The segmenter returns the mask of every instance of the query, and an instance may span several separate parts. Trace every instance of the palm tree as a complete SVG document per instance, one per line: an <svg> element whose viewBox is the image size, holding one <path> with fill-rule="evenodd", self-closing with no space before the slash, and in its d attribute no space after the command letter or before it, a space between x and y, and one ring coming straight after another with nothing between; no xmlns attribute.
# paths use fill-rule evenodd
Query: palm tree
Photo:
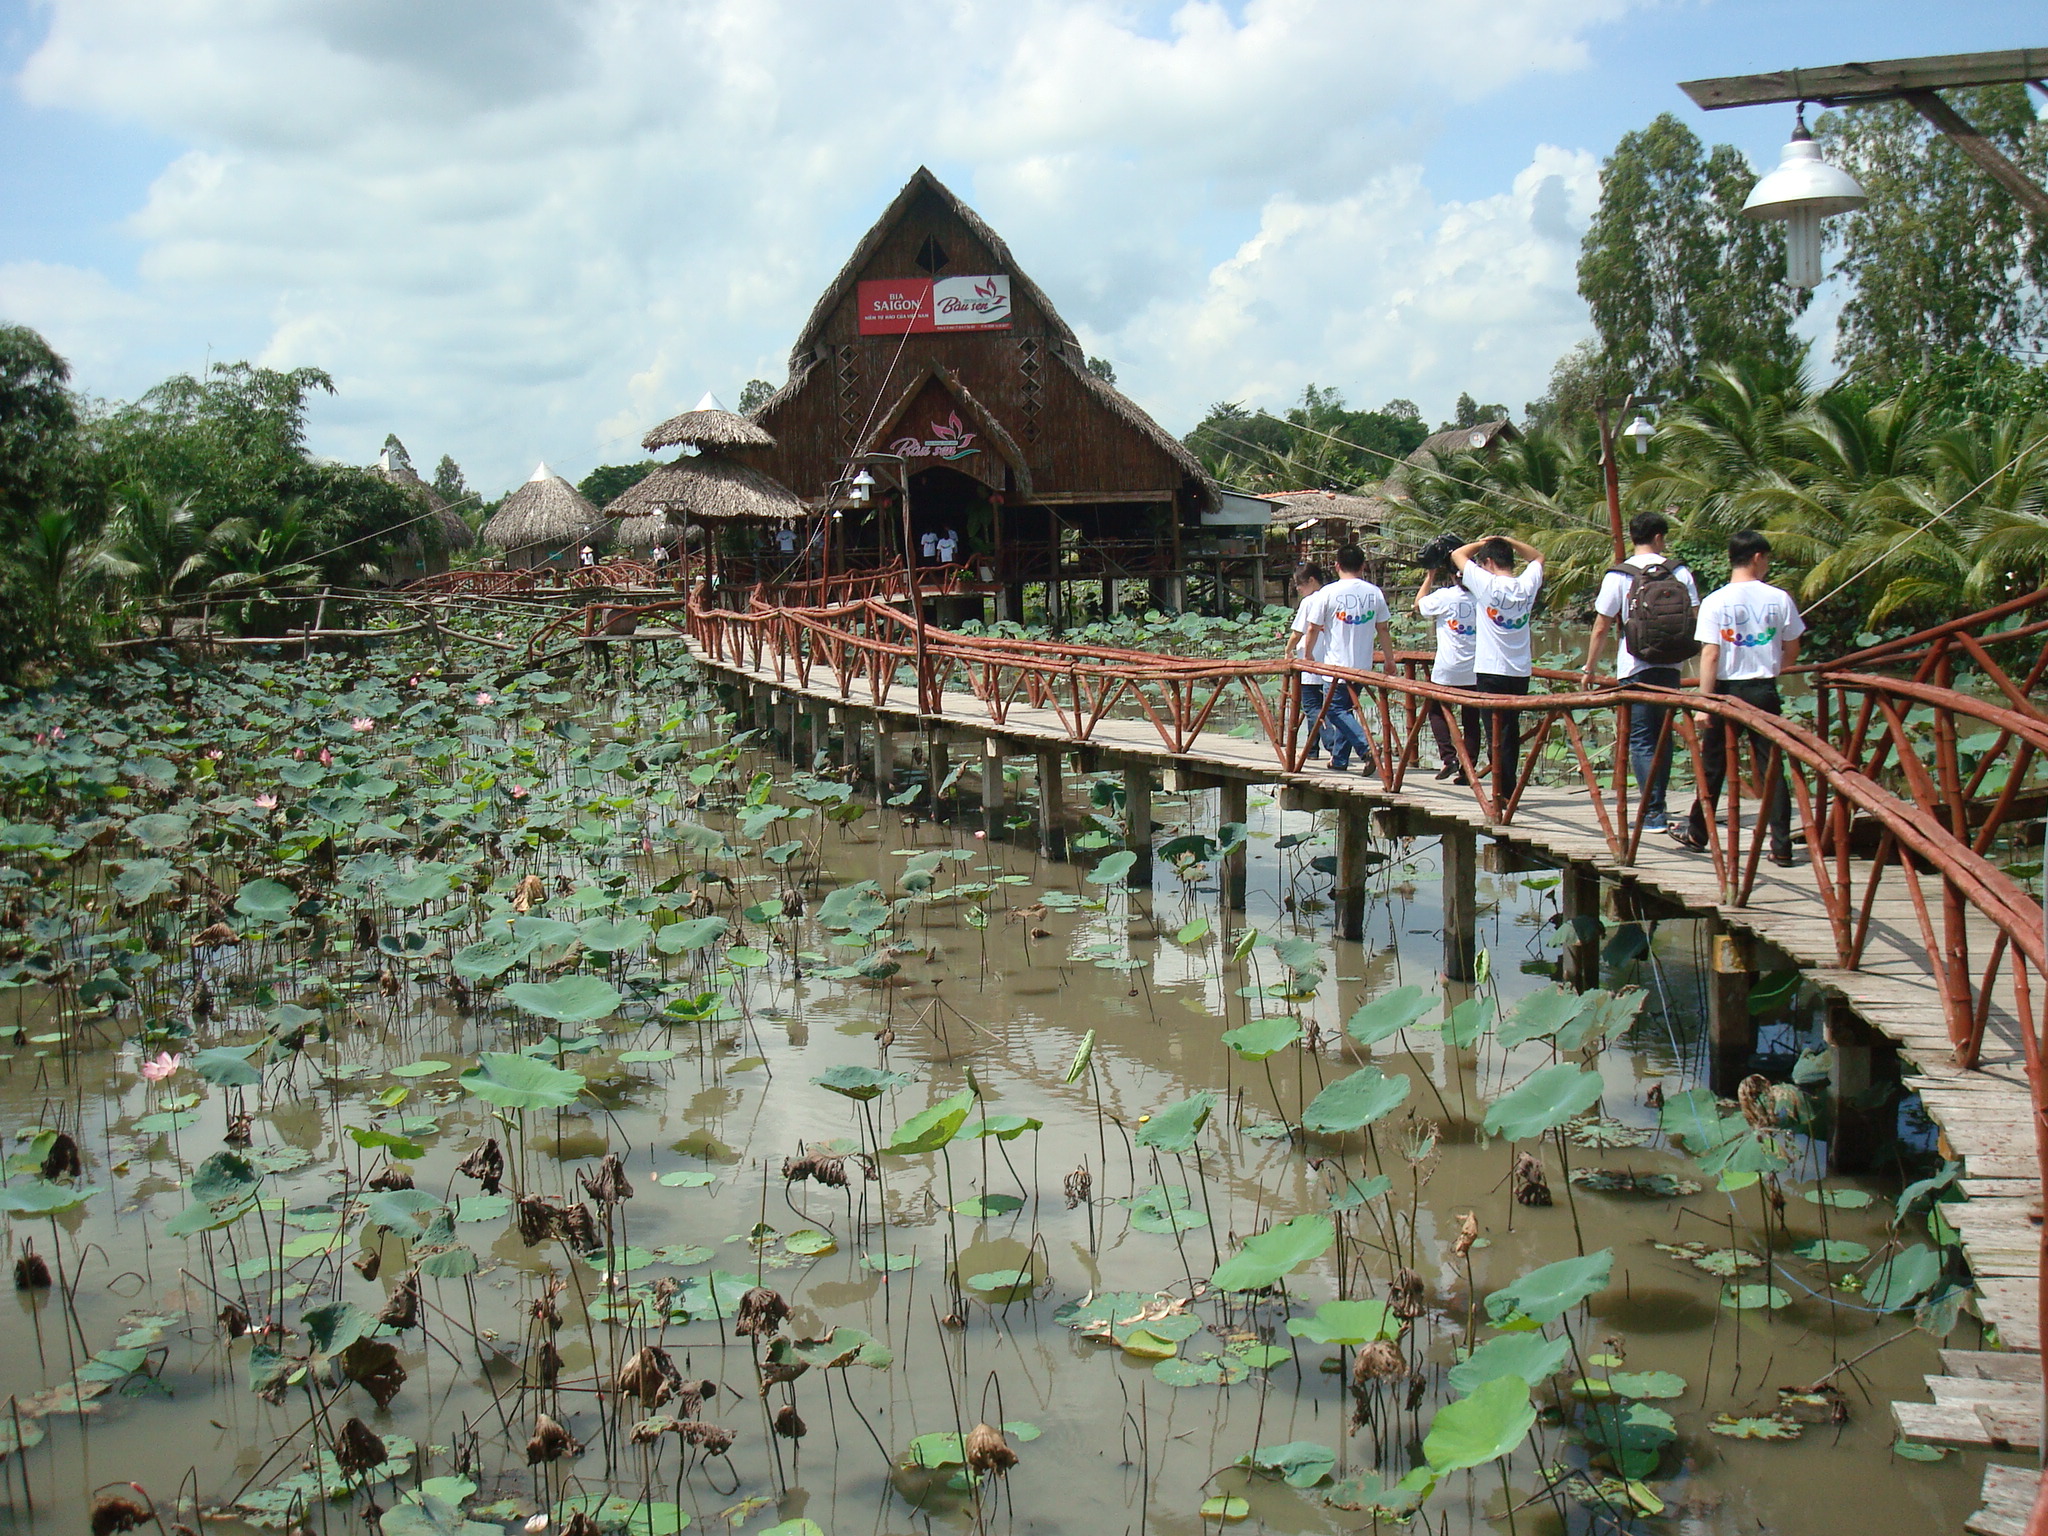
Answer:
<svg viewBox="0 0 2048 1536"><path fill-rule="evenodd" d="M133 597L156 608L160 637L170 637L179 599L199 593L222 553L220 530L201 529L193 513L190 498L171 498L143 483L130 481L117 489L117 503L108 536L94 557L99 568L125 586Z"/></svg>
<svg viewBox="0 0 2048 1536"><path fill-rule="evenodd" d="M75 509L69 507L48 507L33 515L13 551L24 574L35 610L34 620L46 657L55 658L68 627L82 632L90 622L80 618L93 612L90 590L95 544Z"/></svg>

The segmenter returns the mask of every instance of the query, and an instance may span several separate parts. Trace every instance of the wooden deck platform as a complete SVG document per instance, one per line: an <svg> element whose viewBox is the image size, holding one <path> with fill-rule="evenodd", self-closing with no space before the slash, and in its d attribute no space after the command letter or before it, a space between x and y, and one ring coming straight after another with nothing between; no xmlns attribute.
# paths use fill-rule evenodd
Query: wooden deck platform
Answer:
<svg viewBox="0 0 2048 1536"><path fill-rule="evenodd" d="M1072 740L1055 711L1015 704L997 727L980 699L950 691L939 701L947 730L1004 740L1019 754L1055 744L1090 749L1105 760L1148 763L1370 807L1400 806L1440 821L1456 822L1554 861L1587 865L1764 940L1796 962L1814 982L1899 1046L1912 1087L1941 1131L1945 1152L1963 1163L1966 1201L1947 1208L1978 1278L1981 1313L2006 1350L2030 1352L2024 1367L2035 1383L2032 1408L2022 1414L2010 1381L1972 1371L1961 1378L1974 1386L1941 1388L1933 1405L1915 1405L1960 1432L1965 1404L1974 1423L2016 1445L2040 1442L2038 1309L2041 1217L2028 1091L2011 982L2002 972L1977 1070L1956 1067L1920 927L1902 881L1880 884L1863 965L1854 971L1838 967L1832 927L1807 867L1780 869L1763 862L1747 907L1723 907L1711 861L1660 837L1645 837L1634 865L1620 866L1610 852L1594 808L1581 789L1531 786L1510 825L1488 823L1468 790L1413 773L1398 794L1357 773L1287 772L1264 741L1204 732L1187 754L1170 753L1149 721L1104 719L1085 744ZM814 665L807 688L777 678L774 669L711 662L692 650L714 673L836 708L879 714L900 731L917 728L911 689L899 687L879 711L868 701L864 678L845 701L829 668ZM1971 925L1972 954L1989 954L1995 930L1987 920Z"/></svg>

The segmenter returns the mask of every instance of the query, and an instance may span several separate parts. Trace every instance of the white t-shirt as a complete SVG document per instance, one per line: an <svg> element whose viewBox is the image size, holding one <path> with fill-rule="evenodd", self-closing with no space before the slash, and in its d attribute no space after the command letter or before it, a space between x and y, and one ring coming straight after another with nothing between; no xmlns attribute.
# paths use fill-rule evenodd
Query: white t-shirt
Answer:
<svg viewBox="0 0 2048 1536"><path fill-rule="evenodd" d="M1297 606L1290 628L1291 633L1298 636L1305 635L1310 623L1308 616L1310 605L1322 589L1318 588L1318 593L1312 593L1301 599ZM1326 685L1329 680L1327 676L1313 673L1303 673L1301 680L1304 685ZM1316 659L1309 656L1305 647L1298 647L1298 653L1306 660Z"/></svg>
<svg viewBox="0 0 2048 1536"><path fill-rule="evenodd" d="M922 556L926 559L931 559L935 557L937 548L937 535L932 532L925 532L920 537L920 548Z"/></svg>
<svg viewBox="0 0 2048 1536"><path fill-rule="evenodd" d="M1733 582L1709 594L1700 606L1695 635L1701 643L1719 646L1716 675L1721 680L1776 678L1781 671L1784 642L1801 637L1806 627L1793 599L1784 591L1763 581Z"/></svg>
<svg viewBox="0 0 2048 1536"><path fill-rule="evenodd" d="M1312 594L1302 606L1308 624L1322 627L1313 660L1355 670L1369 670L1375 665L1374 655L1377 627L1392 618L1383 593L1376 585L1356 577L1343 577Z"/></svg>
<svg viewBox="0 0 2048 1536"><path fill-rule="evenodd" d="M1627 590L1633 586L1633 579L1609 570L1603 578L1594 603L1596 613L1617 620L1622 616ZM1625 679L1655 663L1640 663L1629 650L1617 627L1616 678ZM1677 578L1685 587L1695 608L1700 604L1700 597L1692 573L1684 565L1676 565ZM1653 554L1637 553L1630 556L1624 563L1643 570L1669 557Z"/></svg>
<svg viewBox="0 0 2048 1536"><path fill-rule="evenodd" d="M1508 676L1530 676L1532 672L1529 627L1544 575L1541 561L1531 562L1519 576L1502 575L1482 568L1474 559L1463 568L1462 583L1476 601L1475 672Z"/></svg>
<svg viewBox="0 0 2048 1536"><path fill-rule="evenodd" d="M776 543L778 551L785 554L794 552L796 547L796 535L793 530L786 528L776 530Z"/></svg>
<svg viewBox="0 0 2048 1536"><path fill-rule="evenodd" d="M1469 592L1457 584L1433 589L1418 601L1418 611L1435 621L1436 650L1431 675L1432 682L1449 686L1470 686L1475 679L1476 602Z"/></svg>
<svg viewBox="0 0 2048 1536"><path fill-rule="evenodd" d="M954 563L957 553L957 540L949 534L938 539L936 547L939 560L943 563Z"/></svg>

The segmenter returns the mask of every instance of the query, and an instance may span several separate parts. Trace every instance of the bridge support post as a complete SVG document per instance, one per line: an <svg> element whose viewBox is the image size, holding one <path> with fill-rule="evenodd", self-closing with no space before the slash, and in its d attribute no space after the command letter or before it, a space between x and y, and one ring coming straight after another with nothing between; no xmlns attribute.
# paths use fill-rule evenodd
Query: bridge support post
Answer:
<svg viewBox="0 0 2048 1536"><path fill-rule="evenodd" d="M1357 942L1363 935L1364 893L1366 866L1365 854L1370 850L1370 824L1366 810L1345 805L1337 810L1337 867L1333 897L1336 908L1336 937Z"/></svg>
<svg viewBox="0 0 2048 1536"><path fill-rule="evenodd" d="M1709 918L1710 958L1708 981L1708 1018L1710 1042L1710 1085L1716 1094L1732 1094L1746 1070L1755 1048L1756 1027L1749 1009L1749 995L1754 976L1752 944L1746 935L1730 932L1718 917Z"/></svg>
<svg viewBox="0 0 2048 1536"><path fill-rule="evenodd" d="M1561 979L1574 990L1583 991L1598 987L1600 978L1602 888L1597 869L1573 862L1564 867L1560 890L1564 945L1562 952Z"/></svg>
<svg viewBox="0 0 2048 1536"><path fill-rule="evenodd" d="M1440 844L1444 951L1443 958L1443 979L1450 984L1469 985L1476 981L1477 946L1476 941L1477 911L1476 880L1479 862L1476 830L1454 823L1442 832Z"/></svg>
<svg viewBox="0 0 2048 1536"><path fill-rule="evenodd" d="M875 718L873 749L873 775L877 799L883 799L893 792L896 756L894 738L885 717L878 714Z"/></svg>
<svg viewBox="0 0 2048 1536"><path fill-rule="evenodd" d="M931 734L926 737L927 812L933 816L937 814L945 783L951 772L948 745L941 735Z"/></svg>
<svg viewBox="0 0 2048 1536"><path fill-rule="evenodd" d="M1148 766L1132 765L1123 770L1122 776L1125 804L1127 847L1137 855L1129 880L1134 889L1150 889L1153 876L1153 857L1152 774Z"/></svg>
<svg viewBox="0 0 2048 1536"><path fill-rule="evenodd" d="M989 840L994 841L1002 834L1006 794L1002 753L996 738L989 736L981 740L980 792L984 830Z"/></svg>
<svg viewBox="0 0 2048 1536"><path fill-rule="evenodd" d="M861 752L861 737L862 729L859 715L850 709L842 708L838 711L840 728L840 766L852 776L857 776L862 759Z"/></svg>
<svg viewBox="0 0 2048 1536"><path fill-rule="evenodd" d="M1876 1095L1872 1090L1895 1075L1897 1048L1884 1035L1861 1019L1842 999L1830 999L1826 1005L1824 1029L1830 1056L1830 1085L1836 1123L1829 1144L1829 1171L1855 1174L1869 1170L1888 1137L1894 1112L1889 1095Z"/></svg>
<svg viewBox="0 0 2048 1536"><path fill-rule="evenodd" d="M1224 908L1229 911L1242 912L1246 907L1247 846L1241 840L1236 847L1222 858L1219 872ZM1225 780L1219 791L1219 823L1245 825L1248 819L1248 785L1242 780Z"/></svg>
<svg viewBox="0 0 2048 1536"><path fill-rule="evenodd" d="M1036 756L1037 768L1038 824L1040 853L1049 860L1065 861L1068 856L1064 815L1064 791L1062 755L1058 750L1039 751Z"/></svg>

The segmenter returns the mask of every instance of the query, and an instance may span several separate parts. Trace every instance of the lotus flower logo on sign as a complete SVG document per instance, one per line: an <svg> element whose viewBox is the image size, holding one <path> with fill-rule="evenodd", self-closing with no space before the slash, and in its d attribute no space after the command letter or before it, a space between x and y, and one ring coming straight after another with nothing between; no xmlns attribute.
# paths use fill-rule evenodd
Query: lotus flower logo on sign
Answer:
<svg viewBox="0 0 2048 1536"><path fill-rule="evenodd" d="M934 458L947 461L956 461L978 454L981 450L973 445L977 434L966 428L957 412L950 412L945 422L932 421L929 425L931 436L921 439L911 436L900 437L891 443L889 451L905 458Z"/></svg>
<svg viewBox="0 0 2048 1536"><path fill-rule="evenodd" d="M1011 321L1011 287L1008 275L950 277L864 281L858 284L857 297L860 335L1009 329Z"/></svg>

